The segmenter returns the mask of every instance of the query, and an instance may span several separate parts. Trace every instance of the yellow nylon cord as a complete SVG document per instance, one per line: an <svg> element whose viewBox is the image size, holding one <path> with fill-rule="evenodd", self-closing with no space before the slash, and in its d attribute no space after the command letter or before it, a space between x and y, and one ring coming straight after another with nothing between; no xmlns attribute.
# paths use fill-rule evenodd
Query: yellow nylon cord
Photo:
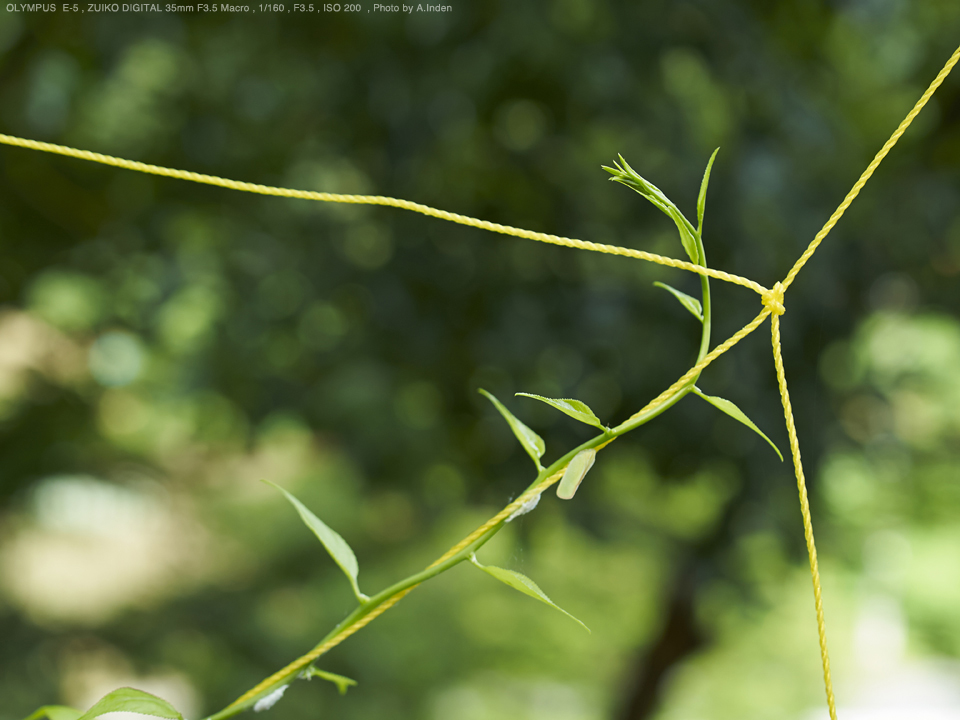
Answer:
<svg viewBox="0 0 960 720"><path fill-rule="evenodd" d="M856 197L879 165L945 79L960 59L960 47L958 47L937 76L902 122L876 155L837 209L811 242L782 282L784 290L790 286L797 275Z"/></svg>
<svg viewBox="0 0 960 720"><path fill-rule="evenodd" d="M322 643L261 682L231 703L228 707L234 707L255 697L286 677L304 668L319 657L364 627L381 614L392 607L421 584L419 583L398 592L361 619ZM451 558L482 536L487 531L509 517L526 502L541 493L559 480L563 474L563 469L542 481L521 495L490 519L428 566L432 568Z"/></svg>
<svg viewBox="0 0 960 720"><path fill-rule="evenodd" d="M364 617L314 648L261 682L231 703L228 707L234 707L254 698L285 678L300 670L368 624L419 586L419 582L397 593ZM478 539L489 530L509 517L525 503L559 481L563 474L561 469L525 492L428 566L432 568L451 558ZM662 404L675 392L690 382L710 363L756 329L771 312L765 308L755 319L706 356L668 389L658 396L632 417L652 411ZM596 447L599 451L613 440Z"/></svg>
<svg viewBox="0 0 960 720"><path fill-rule="evenodd" d="M257 194L332 203L388 206L410 211L451 222L497 233L533 240L540 242L638 259L689 271L747 287L761 294L764 289L755 282L723 271L702 267L696 264L643 251L531 231L482 220L434 208L407 200L383 196L340 194L292 189L237 181L199 173L163 167L55 144L31 140L0 133L0 143L89 161L139 172Z"/></svg>
<svg viewBox="0 0 960 720"><path fill-rule="evenodd" d="M234 707L254 698L285 678L304 668L325 653L364 627L381 614L392 607L417 587L419 583L399 592L365 616L262 681L235 700L228 707ZM505 520L524 504L557 482L564 475L561 469L521 495L428 566L432 568L453 557L499 523ZM771 312L766 307L757 317L706 356L668 389L658 396L632 417L638 416L656 409L661 405L675 392L690 382L710 363L756 329ZM612 440L597 447L599 451Z"/></svg>
<svg viewBox="0 0 960 720"><path fill-rule="evenodd" d="M654 410L662 404L672 395L686 385L694 381L697 375L717 358L735 345L741 340L755 330L763 321L769 313L769 309L764 309L756 318L708 354L691 368L672 385L644 407L629 418L622 424L627 424L632 420Z"/></svg>
<svg viewBox="0 0 960 720"><path fill-rule="evenodd" d="M827 222L794 265L784 280L762 295L764 304L772 311L771 329L774 360L797 482L806 543L814 592L818 634L828 708L831 720L838 720L832 683L823 608L821 584L808 497L799 448L799 443L791 406L781 351L779 317L784 312L783 299L784 292L854 200L879 165L920 112L960 59L960 47L958 47L930 85L871 162Z"/></svg>
<svg viewBox="0 0 960 720"><path fill-rule="evenodd" d="M799 443L787 387L780 342L780 317L781 312L772 314L771 329L774 360L788 433L791 452L796 475L806 544L814 592L819 644L820 648L827 702L831 720L837 720L827 644L820 578L811 515L799 447Z"/></svg>
<svg viewBox="0 0 960 720"><path fill-rule="evenodd" d="M260 194L328 202L392 206L472 227L546 243L630 257L690 271L750 288L761 295L763 310L757 317L699 361L676 382L627 421L656 409L677 391L690 382L708 365L757 328L767 316L771 316L771 333L774 361L796 476L815 599L818 633L830 720L837 719L827 647L821 585L811 517L797 434L788 392L780 341L780 317L784 312L784 293L886 156L960 59L959 46L940 72L863 173L850 191L783 280L769 289L745 278L651 253L530 231L480 220L404 200L381 196L348 195L295 190L236 181L137 162L77 149L0 134L0 143L68 156L141 172ZM371 622L418 586L413 585L397 593L364 617L257 685L227 707L234 707L250 699L308 664ZM562 471L545 479L524 493L429 566L433 567L451 558L559 479Z"/></svg>

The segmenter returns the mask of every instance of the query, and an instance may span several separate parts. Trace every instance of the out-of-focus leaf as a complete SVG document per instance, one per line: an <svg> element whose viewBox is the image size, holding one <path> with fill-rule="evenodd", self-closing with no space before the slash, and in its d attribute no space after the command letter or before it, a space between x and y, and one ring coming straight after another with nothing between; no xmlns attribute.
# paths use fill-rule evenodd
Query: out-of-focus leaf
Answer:
<svg viewBox="0 0 960 720"><path fill-rule="evenodd" d="M348 687L358 685L357 681L347 677L318 669L313 667L309 667L300 675L306 679L309 679L313 677L317 677L336 684L339 692L342 695L346 693Z"/></svg>
<svg viewBox="0 0 960 720"><path fill-rule="evenodd" d="M775 444L731 401L719 397L706 395L695 386L692 391L697 395L727 414L745 425L762 437L774 450L783 462L783 456Z"/></svg>
<svg viewBox="0 0 960 720"><path fill-rule="evenodd" d="M579 400L566 398L558 399L547 398L539 395L527 393L518 393L515 395L536 399L553 407L581 422L603 429L602 423L589 406Z"/></svg>
<svg viewBox="0 0 960 720"><path fill-rule="evenodd" d="M712 166L719 149L718 147L713 153L710 158L703 177L699 193L697 205L698 223L698 233L702 234L703 224L703 219L705 207L705 201L711 172Z"/></svg>
<svg viewBox="0 0 960 720"><path fill-rule="evenodd" d="M325 524L295 497L283 488L268 480L263 481L279 490L296 509L305 525L314 533L340 568L347 575L354 593L362 603L370 598L360 592L357 579L359 569L356 557L349 545L340 535Z"/></svg>
<svg viewBox="0 0 960 720"><path fill-rule="evenodd" d="M595 461L596 449L589 448L579 452L568 465L557 488L557 496L562 499L568 500L573 498L579 486L587 473L592 467Z"/></svg>
<svg viewBox="0 0 960 720"><path fill-rule="evenodd" d="M470 555L471 562L477 567L509 586L544 603L566 615L579 624L590 633L590 630L584 623L554 603L538 586L533 580L520 573L493 566L485 566L479 563L474 554Z"/></svg>
<svg viewBox="0 0 960 720"><path fill-rule="evenodd" d="M107 713L124 711L137 713L174 720L184 720L182 715L166 701L149 693L131 688L120 688L106 695L84 714L78 720L91 720Z"/></svg>
<svg viewBox="0 0 960 720"><path fill-rule="evenodd" d="M662 282L653 282L655 286L665 289L676 297L683 306L695 316L698 320L703 321L702 307L700 301Z"/></svg>
<svg viewBox="0 0 960 720"><path fill-rule="evenodd" d="M507 421L516 437L535 463L538 469L543 469L540 460L545 451L545 444L541 437L519 420L497 399L483 388L478 391L490 400L501 414Z"/></svg>
<svg viewBox="0 0 960 720"><path fill-rule="evenodd" d="M42 720L42 718L48 718L48 720L76 720L82 716L82 712L71 707L58 705L49 705L40 708L24 720Z"/></svg>

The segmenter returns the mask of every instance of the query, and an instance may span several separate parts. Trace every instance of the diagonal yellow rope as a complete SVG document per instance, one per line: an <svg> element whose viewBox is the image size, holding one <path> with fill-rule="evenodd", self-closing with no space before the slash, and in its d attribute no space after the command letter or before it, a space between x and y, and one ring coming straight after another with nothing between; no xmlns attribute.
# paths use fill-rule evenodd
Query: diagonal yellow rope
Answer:
<svg viewBox="0 0 960 720"><path fill-rule="evenodd" d="M409 201L381 196L347 195L295 190L259 185L137 162L77 149L0 134L0 143L73 157L141 172L260 194L330 202L392 206L472 227L547 243L635 258L690 271L748 287L760 294L764 309L754 320L713 350L671 386L630 419L654 410L685 385L693 381L704 368L757 328L769 314L772 318L771 327L774 361L796 475L814 592L818 632L830 720L837 719L827 647L821 585L811 517L797 434L788 392L780 341L780 315L784 313L783 294L859 193L876 169L960 59L959 47L888 141L884 145L833 214L783 280L769 289L745 278L651 253L519 229L440 210ZM252 698L309 663L359 630L399 601L419 585L414 585L399 592L367 615L262 682L228 706L234 707ZM558 472L528 490L433 563L433 567L453 557L497 524L506 519L524 503L556 482L562 474Z"/></svg>
<svg viewBox="0 0 960 720"><path fill-rule="evenodd" d="M255 686L231 703L228 707L234 707L254 698L281 681L302 669L364 627L396 604L421 584L418 583L398 592L361 619L323 642ZM508 518L526 502L539 495L562 477L562 470L545 479L522 494L498 513L483 524L429 565L428 570L448 560L478 539L490 529Z"/></svg>
<svg viewBox="0 0 960 720"><path fill-rule="evenodd" d="M416 584L400 591L358 621L316 646L311 651L300 657L262 681L231 703L229 707L235 707L254 698L305 667L359 630L394 605L420 585ZM771 312L766 307L757 317L706 356L669 388L654 399L632 417L636 417L655 410L677 391L694 380L700 372L717 358L755 330ZM562 477L563 469L548 477L522 494L470 534L448 550L427 568L432 568L453 557L478 539L489 530L509 517L525 503L539 495ZM597 447L599 451L612 440Z"/></svg>
<svg viewBox="0 0 960 720"><path fill-rule="evenodd" d="M960 58L960 47L958 47L912 109L876 155L841 203L796 262L782 282L785 291L792 284L796 276L858 195L860 191L886 156L949 74Z"/></svg>

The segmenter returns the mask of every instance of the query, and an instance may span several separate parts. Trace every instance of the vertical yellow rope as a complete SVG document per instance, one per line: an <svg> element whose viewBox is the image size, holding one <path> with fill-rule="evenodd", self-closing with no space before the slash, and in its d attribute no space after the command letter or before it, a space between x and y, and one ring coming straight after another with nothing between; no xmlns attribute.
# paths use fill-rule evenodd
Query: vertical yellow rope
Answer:
<svg viewBox="0 0 960 720"><path fill-rule="evenodd" d="M818 636L828 708L831 720L837 720L837 715L831 677L825 625L820 577L812 522L798 439L783 364L780 339L780 319L783 309L782 302L778 312L774 311L771 315L771 329L774 361L789 439L790 448L796 475L806 544L814 593Z"/></svg>
<svg viewBox="0 0 960 720"><path fill-rule="evenodd" d="M814 592L818 635L828 707L831 720L837 720L837 716L831 676L823 608L821 584L808 497L801 459L798 439L790 400L782 357L780 338L780 316L784 311L783 300L784 292L854 200L879 165L920 112L960 59L960 47L958 47L926 90L865 170L836 210L796 262L784 280L762 294L764 306L771 310L771 328L774 360L797 482L806 543Z"/></svg>

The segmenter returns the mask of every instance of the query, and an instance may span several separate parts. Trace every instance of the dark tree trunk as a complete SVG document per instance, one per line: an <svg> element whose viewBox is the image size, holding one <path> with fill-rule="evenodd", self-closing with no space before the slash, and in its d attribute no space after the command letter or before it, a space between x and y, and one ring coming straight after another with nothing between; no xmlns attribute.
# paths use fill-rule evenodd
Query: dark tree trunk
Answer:
<svg viewBox="0 0 960 720"><path fill-rule="evenodd" d="M704 644L705 638L697 623L694 611L695 584L694 579L697 558L692 558L677 578L672 590L660 635L640 659L631 677L635 679L635 683L626 688L626 701L620 716L620 720L644 720L651 717L658 704L661 682L670 669Z"/></svg>

